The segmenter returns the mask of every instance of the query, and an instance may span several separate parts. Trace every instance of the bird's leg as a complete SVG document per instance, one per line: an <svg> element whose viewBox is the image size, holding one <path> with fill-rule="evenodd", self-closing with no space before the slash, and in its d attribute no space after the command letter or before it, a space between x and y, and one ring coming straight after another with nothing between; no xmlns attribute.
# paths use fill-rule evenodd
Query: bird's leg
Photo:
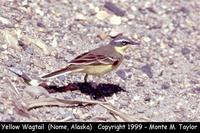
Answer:
<svg viewBox="0 0 200 133"><path fill-rule="evenodd" d="M87 79L88 75L87 73L84 78L84 82L87 83Z"/></svg>

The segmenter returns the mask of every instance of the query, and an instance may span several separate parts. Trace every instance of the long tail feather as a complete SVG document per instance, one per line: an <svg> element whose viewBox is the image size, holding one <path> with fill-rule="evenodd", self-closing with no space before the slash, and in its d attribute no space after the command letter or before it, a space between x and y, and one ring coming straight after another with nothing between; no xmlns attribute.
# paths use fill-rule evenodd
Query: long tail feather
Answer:
<svg viewBox="0 0 200 133"><path fill-rule="evenodd" d="M45 75L41 76L41 78L45 79L49 78L53 78L66 74L72 72L67 68L62 68L64 69L60 69L56 71L49 73Z"/></svg>
<svg viewBox="0 0 200 133"><path fill-rule="evenodd" d="M51 73L41 76L42 79L53 78L63 75L71 73L78 72L82 71L83 69L78 68L74 68L66 67L67 68L60 69Z"/></svg>

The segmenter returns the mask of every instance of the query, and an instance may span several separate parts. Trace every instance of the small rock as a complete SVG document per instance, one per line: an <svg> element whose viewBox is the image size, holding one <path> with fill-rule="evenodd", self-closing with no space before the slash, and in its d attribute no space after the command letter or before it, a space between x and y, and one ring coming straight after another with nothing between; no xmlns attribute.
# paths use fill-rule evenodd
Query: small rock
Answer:
<svg viewBox="0 0 200 133"><path fill-rule="evenodd" d="M166 45L167 46L165 43L161 43L160 46L161 49L166 49Z"/></svg>
<svg viewBox="0 0 200 133"><path fill-rule="evenodd" d="M2 47L4 50L8 48L7 45L3 44Z"/></svg>
<svg viewBox="0 0 200 133"><path fill-rule="evenodd" d="M136 85L137 87L141 87L145 86L144 82L142 81L138 81Z"/></svg>
<svg viewBox="0 0 200 133"><path fill-rule="evenodd" d="M20 50L21 49L18 44L18 37L16 33L16 30L11 31L7 30L3 30L5 31L2 31L4 39L7 43L9 47L11 47L15 49L16 50Z"/></svg>
<svg viewBox="0 0 200 133"><path fill-rule="evenodd" d="M155 101L151 100L149 103L150 106L154 106L156 104Z"/></svg>
<svg viewBox="0 0 200 133"><path fill-rule="evenodd" d="M135 19L135 15L132 14L128 14L127 17L130 21L131 20Z"/></svg>
<svg viewBox="0 0 200 133"><path fill-rule="evenodd" d="M135 96L134 95L133 100L136 101L140 100L140 96Z"/></svg>
<svg viewBox="0 0 200 133"><path fill-rule="evenodd" d="M192 92L196 94L200 94L200 87L195 87L197 88L193 88L192 91Z"/></svg>
<svg viewBox="0 0 200 133"><path fill-rule="evenodd" d="M124 55L124 57L126 60L130 60L132 58L128 55Z"/></svg>
<svg viewBox="0 0 200 133"><path fill-rule="evenodd" d="M33 48L29 47L27 47L26 50L26 52L30 54L31 55L35 54L34 53Z"/></svg>
<svg viewBox="0 0 200 133"><path fill-rule="evenodd" d="M39 81L34 79L33 79L28 83L33 86L38 86L39 85Z"/></svg>
<svg viewBox="0 0 200 133"><path fill-rule="evenodd" d="M98 113L96 112L97 110L98 112L99 113L105 113L107 110L103 107L97 104L98 105L95 105L91 111Z"/></svg>
<svg viewBox="0 0 200 133"><path fill-rule="evenodd" d="M110 33L109 32L109 36L114 37L118 36L118 35L123 33L123 31L118 29L112 29Z"/></svg>
<svg viewBox="0 0 200 133"><path fill-rule="evenodd" d="M200 72L199 70L196 74L200 76Z"/></svg>
<svg viewBox="0 0 200 133"><path fill-rule="evenodd" d="M0 22L4 24L8 24L7 25L12 23L8 20L10 19L5 18L0 16Z"/></svg>
<svg viewBox="0 0 200 133"><path fill-rule="evenodd" d="M37 24L38 27L40 27L44 28L46 26L40 21L38 21Z"/></svg>
<svg viewBox="0 0 200 133"><path fill-rule="evenodd" d="M174 60L170 58L168 62L169 65L173 65L174 64Z"/></svg>
<svg viewBox="0 0 200 133"><path fill-rule="evenodd" d="M132 5L131 8L132 11L136 12L137 11L137 7L136 7Z"/></svg>
<svg viewBox="0 0 200 133"><path fill-rule="evenodd" d="M113 25L120 25L122 21L121 22L121 17L115 15L110 18L110 23Z"/></svg>
<svg viewBox="0 0 200 133"><path fill-rule="evenodd" d="M119 69L116 73L121 79L125 80L126 79L126 75L125 71L121 69L120 71Z"/></svg>
<svg viewBox="0 0 200 133"><path fill-rule="evenodd" d="M89 8L91 9L95 9L95 7L93 3L88 3Z"/></svg>
<svg viewBox="0 0 200 133"><path fill-rule="evenodd" d="M185 47L181 49L181 53L184 55L186 55L190 53L190 49L189 49Z"/></svg>
<svg viewBox="0 0 200 133"><path fill-rule="evenodd" d="M83 14L79 13L78 12L75 16L75 19L78 20L86 20L86 18Z"/></svg>
<svg viewBox="0 0 200 133"><path fill-rule="evenodd" d="M28 47L29 48L25 43L23 40L18 40L18 45L21 46L25 51Z"/></svg>
<svg viewBox="0 0 200 133"><path fill-rule="evenodd" d="M135 33L131 36L135 39L139 39L139 38L138 34Z"/></svg>
<svg viewBox="0 0 200 133"><path fill-rule="evenodd" d="M182 7L178 10L186 14L189 14L190 12L190 10L185 7Z"/></svg>
<svg viewBox="0 0 200 133"><path fill-rule="evenodd" d="M152 69L151 71L151 66L147 64L141 67L142 72L143 72L150 78L154 77L153 76Z"/></svg>
<svg viewBox="0 0 200 133"><path fill-rule="evenodd" d="M48 48L46 44L47 43L43 43L45 42L43 41L39 38L33 38L28 36L24 36L23 38L25 42L26 41L28 44L32 44L31 43L35 45L41 49L44 53L44 54L48 55L49 53Z"/></svg>
<svg viewBox="0 0 200 133"><path fill-rule="evenodd" d="M126 100L122 99L119 100L120 103L119 103L121 107L128 107L129 105L129 101L128 103L126 98Z"/></svg>
<svg viewBox="0 0 200 133"><path fill-rule="evenodd" d="M168 89L170 86L170 84L166 82L161 85L161 89Z"/></svg>
<svg viewBox="0 0 200 133"><path fill-rule="evenodd" d="M95 7L94 10L95 12L99 12L100 11L99 7Z"/></svg>
<svg viewBox="0 0 200 133"><path fill-rule="evenodd" d="M58 43L57 44L57 40L54 36L54 38L51 44L53 48L54 46L54 48L57 47Z"/></svg>
<svg viewBox="0 0 200 133"><path fill-rule="evenodd" d="M10 115L6 116L9 117L2 121L7 122L14 122L16 120L15 117L11 117Z"/></svg>
<svg viewBox="0 0 200 133"><path fill-rule="evenodd" d="M7 112L9 115L13 115L14 114L14 110L12 108L8 108L7 111Z"/></svg>
<svg viewBox="0 0 200 133"><path fill-rule="evenodd" d="M163 101L164 100L164 96L160 96L157 98L157 102Z"/></svg>
<svg viewBox="0 0 200 133"><path fill-rule="evenodd" d="M199 84L200 82L196 79L191 79L190 82L192 84Z"/></svg>
<svg viewBox="0 0 200 133"><path fill-rule="evenodd" d="M106 33L102 33L97 36L102 40L104 40L108 37Z"/></svg>
<svg viewBox="0 0 200 133"><path fill-rule="evenodd" d="M40 15L43 16L44 16L44 12L40 9L39 8L35 8L35 12Z"/></svg>
<svg viewBox="0 0 200 133"><path fill-rule="evenodd" d="M144 113L146 110L146 108L142 106L136 109L138 113Z"/></svg>
<svg viewBox="0 0 200 133"><path fill-rule="evenodd" d="M32 97L37 98L43 95L45 96L49 96L49 92L47 90L40 86L28 86L24 89L24 93L26 93L30 95Z"/></svg>
<svg viewBox="0 0 200 133"><path fill-rule="evenodd" d="M144 101L148 101L148 103L151 99L149 95L145 95L144 97Z"/></svg>
<svg viewBox="0 0 200 133"><path fill-rule="evenodd" d="M4 107L3 104L0 104L0 113L4 113L5 109L4 111Z"/></svg>
<svg viewBox="0 0 200 133"><path fill-rule="evenodd" d="M102 20L104 20L109 17L109 14L105 11L99 11L99 13L98 11L96 15L97 19Z"/></svg>
<svg viewBox="0 0 200 133"><path fill-rule="evenodd" d="M62 108L61 107L58 111L60 115L61 113L62 117L67 118L73 118L73 116L72 112L66 111L66 110Z"/></svg>
<svg viewBox="0 0 200 133"><path fill-rule="evenodd" d="M161 70L158 76L163 76L164 70Z"/></svg>
<svg viewBox="0 0 200 133"><path fill-rule="evenodd" d="M72 113L76 119L80 119L83 115L83 112L79 109L75 110L73 110L73 113Z"/></svg>
<svg viewBox="0 0 200 133"><path fill-rule="evenodd" d="M143 41L146 42L150 42L152 40L148 37L143 37Z"/></svg>

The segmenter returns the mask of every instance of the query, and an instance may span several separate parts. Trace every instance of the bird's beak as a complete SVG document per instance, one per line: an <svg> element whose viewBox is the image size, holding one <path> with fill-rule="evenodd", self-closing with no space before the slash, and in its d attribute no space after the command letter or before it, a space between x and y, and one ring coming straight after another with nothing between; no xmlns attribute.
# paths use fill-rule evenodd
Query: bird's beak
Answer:
<svg viewBox="0 0 200 133"><path fill-rule="evenodd" d="M140 45L140 41L136 40L131 40L131 45Z"/></svg>

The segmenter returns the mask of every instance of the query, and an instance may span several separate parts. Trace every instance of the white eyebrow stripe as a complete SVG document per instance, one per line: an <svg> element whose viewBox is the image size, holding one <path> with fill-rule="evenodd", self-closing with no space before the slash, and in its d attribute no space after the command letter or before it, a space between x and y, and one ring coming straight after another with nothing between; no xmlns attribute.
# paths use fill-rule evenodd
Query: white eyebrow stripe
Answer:
<svg viewBox="0 0 200 133"><path fill-rule="evenodd" d="M115 42L121 42L126 41L127 43L127 40L125 39L117 39L119 40L115 40Z"/></svg>

